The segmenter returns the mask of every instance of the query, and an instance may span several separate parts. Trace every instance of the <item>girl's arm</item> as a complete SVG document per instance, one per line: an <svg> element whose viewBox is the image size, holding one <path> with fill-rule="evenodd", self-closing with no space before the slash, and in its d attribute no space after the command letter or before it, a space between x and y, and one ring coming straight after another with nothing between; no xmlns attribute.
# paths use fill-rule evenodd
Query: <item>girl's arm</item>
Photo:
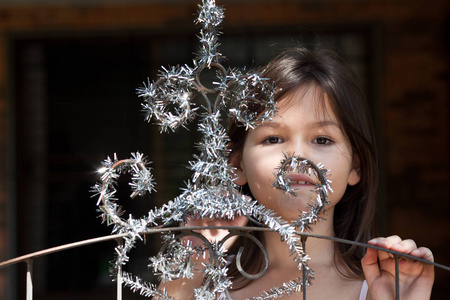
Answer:
<svg viewBox="0 0 450 300"><path fill-rule="evenodd" d="M369 248L366 254L362 260L362 266L369 289L369 294L367 299L393 299L395 296L395 261L392 255L388 253ZM417 300L430 299L432 287L434 280L434 266L409 259L400 258L399 267L400 299L412 299ZM433 256L431 251L427 248L422 247L418 248L413 240L403 240L397 236L392 236L385 238L382 237L373 239L367 243L372 245L408 254L431 261L433 261Z"/></svg>

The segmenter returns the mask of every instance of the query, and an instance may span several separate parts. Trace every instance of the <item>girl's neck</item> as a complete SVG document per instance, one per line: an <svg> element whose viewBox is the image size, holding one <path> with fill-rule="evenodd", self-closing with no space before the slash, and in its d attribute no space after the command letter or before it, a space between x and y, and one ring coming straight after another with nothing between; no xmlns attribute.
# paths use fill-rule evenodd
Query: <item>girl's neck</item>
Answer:
<svg viewBox="0 0 450 300"><path fill-rule="evenodd" d="M330 299L334 298L345 299L357 299L363 281L350 279L342 275L341 270L346 270L339 258L335 256L335 249L333 241L309 237L306 244L306 252L311 258L308 264L314 271L315 278L312 286L308 287L308 298L317 299ZM231 296L235 299L243 299L259 295L270 287L277 287L288 281L297 279L302 277L302 273L290 254L288 246L285 241L281 241L280 233L274 232L264 232L265 244L269 261L269 267L266 272L260 279L253 281L245 287L232 292ZM331 208L324 217L325 219L313 226L312 232L319 235L334 236L333 223L333 213ZM297 298L301 297L301 292L293 297ZM282 297L283 300L288 297Z"/></svg>
<svg viewBox="0 0 450 300"><path fill-rule="evenodd" d="M305 247L306 252L311 258L311 264L315 265L330 266L334 265L334 261L335 249L333 241L309 237L306 242ZM287 244L281 240L281 236L275 232L265 232L265 239L266 249L269 256L269 260L277 265L291 266L295 266ZM333 212L331 208L323 217L324 219L312 226L312 233L327 236L334 236L333 219Z"/></svg>

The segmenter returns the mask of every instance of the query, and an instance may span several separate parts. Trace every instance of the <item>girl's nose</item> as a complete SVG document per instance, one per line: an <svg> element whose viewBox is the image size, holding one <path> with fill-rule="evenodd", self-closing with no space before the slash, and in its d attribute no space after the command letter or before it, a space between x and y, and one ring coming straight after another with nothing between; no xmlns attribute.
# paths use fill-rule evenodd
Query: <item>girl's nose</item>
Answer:
<svg viewBox="0 0 450 300"><path fill-rule="evenodd" d="M307 147L304 142L298 141L291 143L291 145L289 145L288 149L285 153L286 155L291 156L300 156L305 158L309 158L308 155L309 155L309 151Z"/></svg>

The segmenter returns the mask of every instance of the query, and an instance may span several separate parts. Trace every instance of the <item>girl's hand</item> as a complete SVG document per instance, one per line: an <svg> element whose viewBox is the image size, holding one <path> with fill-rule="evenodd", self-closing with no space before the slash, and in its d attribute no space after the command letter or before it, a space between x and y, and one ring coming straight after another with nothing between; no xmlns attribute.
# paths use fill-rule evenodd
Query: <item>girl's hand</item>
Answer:
<svg viewBox="0 0 450 300"><path fill-rule="evenodd" d="M369 289L368 299L395 299L395 261L392 254L385 252L369 248L366 254L362 260L362 266ZM432 286L434 279L434 266L409 259L400 258L399 265L399 279L400 299L412 299L417 300L430 299ZM413 240L403 240L397 236L392 236L385 238L381 237L373 239L367 243L372 245L400 252L431 261L433 261L433 256L431 251L427 248L422 247L418 248Z"/></svg>
<svg viewBox="0 0 450 300"><path fill-rule="evenodd" d="M191 300L195 299L194 294L194 289L203 286L203 273L199 272L199 268L194 268L194 275L192 279L182 278L162 283L158 287L162 289L164 288L171 297L181 300ZM236 217L232 220L213 219L207 218L199 219L188 217L185 225L186 227L193 226L245 226L248 220L244 215L239 217ZM221 241L230 231L223 229L205 229L203 230L195 230L211 242ZM185 243L189 242L193 246L204 247L205 245L203 240L195 236L189 236L189 235L182 238ZM201 266L201 263L209 259L209 255L208 251L205 251L205 256L195 256L193 259L197 265ZM224 245L228 250L237 237L231 237L226 241Z"/></svg>
<svg viewBox="0 0 450 300"><path fill-rule="evenodd" d="M249 220L244 216L239 216L231 220L203 218L195 219L189 216L185 225L186 227L193 226L241 226L245 226ZM225 236L229 234L229 231L224 229L207 229L203 230L199 230L195 231L202 234L205 238L211 242L216 242L222 240ZM200 247L204 246L204 241L197 237L193 236L185 236L183 239L191 242L193 246L197 246ZM236 236L230 238L225 241L224 245L226 249L229 249L233 243L237 238Z"/></svg>

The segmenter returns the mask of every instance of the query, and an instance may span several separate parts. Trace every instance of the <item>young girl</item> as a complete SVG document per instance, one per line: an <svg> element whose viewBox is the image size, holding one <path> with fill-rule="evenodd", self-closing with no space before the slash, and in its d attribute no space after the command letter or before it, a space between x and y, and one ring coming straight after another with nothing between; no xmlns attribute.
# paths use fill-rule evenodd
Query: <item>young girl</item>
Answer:
<svg viewBox="0 0 450 300"><path fill-rule="evenodd" d="M285 191L273 188L274 173L284 155L298 155L324 165L330 170L333 193L328 198L329 203L320 221L312 227L312 233L363 242L409 254L432 261L434 257L428 248L418 248L412 240L403 240L397 236L371 239L374 235L374 220L378 172L374 142L368 114L365 107L364 98L353 72L336 56L327 52L293 49L282 54L267 65L262 76L273 80L280 91L277 95L277 112L270 122L264 122L250 132L238 124L230 124L229 131L231 155L229 161L236 169L236 184L241 185L243 191L288 221L296 221L300 211L305 210L316 179L301 175L291 175L291 185L297 196L286 197ZM369 250L321 239L309 238L305 249L311 258L309 265L314 271L314 279L311 286L306 289L307 299L392 299L395 295L394 260L388 253ZM261 278L251 281L241 276L232 261L229 274L234 279L230 295L235 300L258 296L264 291L301 276L301 272L293 261L287 245L276 232L263 232L258 237L265 246L269 260L268 269ZM400 264L400 299L429 299L434 278L433 266L415 261L402 260ZM163 285L170 294L179 299L193 299L192 290L203 282L200 273L191 280L174 281ZM261 259L252 247L244 247L244 269L258 272L261 268ZM246 225L245 216L230 221L218 220L193 220L187 225ZM228 232L206 231L201 233L212 240L218 240ZM262 107L248 108L262 113ZM301 298L298 294L291 298Z"/></svg>

